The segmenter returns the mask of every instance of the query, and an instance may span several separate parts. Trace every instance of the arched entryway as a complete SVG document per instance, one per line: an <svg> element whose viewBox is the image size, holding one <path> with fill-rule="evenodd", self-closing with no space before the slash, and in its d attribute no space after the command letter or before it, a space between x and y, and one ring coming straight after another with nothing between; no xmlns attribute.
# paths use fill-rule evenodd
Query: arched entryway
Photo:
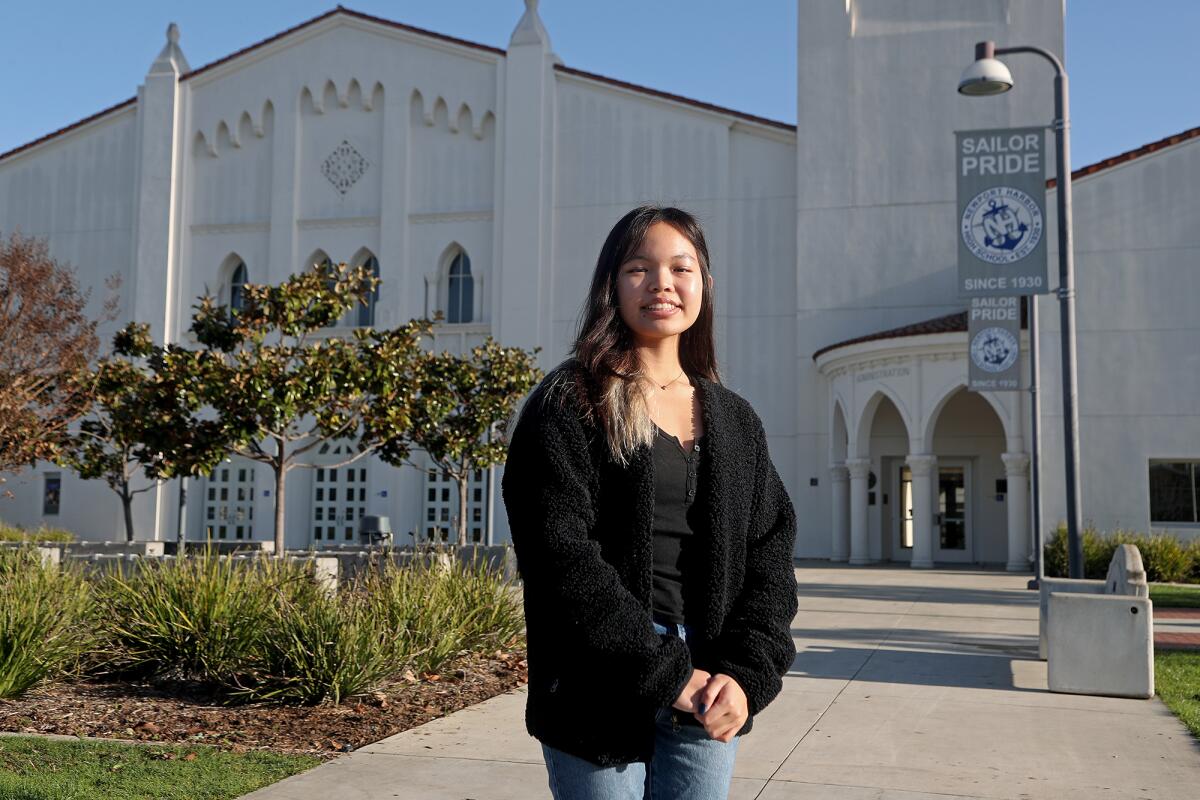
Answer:
<svg viewBox="0 0 1200 800"><path fill-rule="evenodd" d="M816 354L817 367L830 383L831 558L857 564L887 561L906 562L917 568L964 563L999 563L1016 572L1029 569L1028 455L1024 451L1022 393L967 392L966 316L962 314L962 331L951 330L944 321L927 333L919 325L833 346Z"/></svg>

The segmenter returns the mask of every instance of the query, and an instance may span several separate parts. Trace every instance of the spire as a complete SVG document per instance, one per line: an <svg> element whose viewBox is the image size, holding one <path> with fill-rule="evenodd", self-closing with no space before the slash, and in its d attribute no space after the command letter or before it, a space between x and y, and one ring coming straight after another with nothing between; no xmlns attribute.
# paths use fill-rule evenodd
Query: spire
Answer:
<svg viewBox="0 0 1200 800"><path fill-rule="evenodd" d="M510 40L510 47L522 45L542 45L547 52L552 52L549 36L538 14L538 8L539 0L524 0L526 10L514 30Z"/></svg>
<svg viewBox="0 0 1200 800"><path fill-rule="evenodd" d="M166 32L166 43L149 70L150 73L173 72L178 75L190 71L190 66L179 45L180 31L176 23L170 22Z"/></svg>

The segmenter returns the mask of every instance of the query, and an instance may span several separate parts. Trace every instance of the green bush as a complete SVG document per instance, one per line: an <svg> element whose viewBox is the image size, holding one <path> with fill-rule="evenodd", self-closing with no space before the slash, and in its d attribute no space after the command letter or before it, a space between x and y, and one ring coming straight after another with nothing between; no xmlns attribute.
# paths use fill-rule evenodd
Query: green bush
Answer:
<svg viewBox="0 0 1200 800"><path fill-rule="evenodd" d="M364 573L352 590L363 595L372 611L386 622L396 644L395 658L418 673L440 671L448 661L463 651L491 649L511 644L523 628L523 611L513 593L511 582L488 570L484 564L472 568L454 560L448 567L424 565L416 561L402 568L388 562L382 569Z"/></svg>
<svg viewBox="0 0 1200 800"><path fill-rule="evenodd" d="M1104 579L1116 548L1122 544L1133 544L1139 549L1149 582L1200 582L1200 538L1185 544L1173 536L1163 534L1147 535L1135 532L1119 530L1103 536L1090 526L1081 531L1084 559L1084 577L1090 579ZM1045 574L1050 577L1064 577L1068 575L1067 534L1065 525L1060 525L1046 542L1044 550L1044 562Z"/></svg>
<svg viewBox="0 0 1200 800"><path fill-rule="evenodd" d="M291 587L306 580L302 570L267 559L239 562L207 549L194 556L166 561L146 560L128 577L109 573L100 579L100 596L103 609L102 633L113 647L103 666L114 672L196 681L217 686L235 680L234 675L248 668L275 620L272 610L278 596L296 591Z"/></svg>
<svg viewBox="0 0 1200 800"><path fill-rule="evenodd" d="M1187 550L1191 565L1185 582L1194 583L1200 583L1200 537L1190 541L1187 546Z"/></svg>
<svg viewBox="0 0 1200 800"><path fill-rule="evenodd" d="M73 533L64 529L49 528L42 526L34 530L29 530L0 523L0 542L72 543L76 538Z"/></svg>
<svg viewBox="0 0 1200 800"><path fill-rule="evenodd" d="M234 699L288 703L315 704L327 699L337 704L347 697L367 691L398 670L393 655L396 646L384 621L374 614L362 596L352 593L328 594L313 584L302 591L278 594L272 607L267 631L251 660L251 667L229 690Z"/></svg>
<svg viewBox="0 0 1200 800"><path fill-rule="evenodd" d="M103 573L87 581L80 572L43 568L29 547L0 552L0 585L5 586L0 609L0 691L16 692L73 664L77 671L196 682L226 702L262 701L313 704L328 700L337 704L411 668L417 674L441 672L451 660L469 651L488 651L517 644L523 627L522 605L511 583L482 564L470 568L453 559L448 566L396 566L389 561L330 593L315 581L305 563L264 558L234 560L209 549L184 559L145 559L127 573Z"/></svg>
<svg viewBox="0 0 1200 800"><path fill-rule="evenodd" d="M1087 526L1081 532L1085 578L1104 578L1113 554L1117 546L1117 542L1108 537L1103 536L1091 526ZM1066 524L1060 524L1046 542L1044 549L1044 566L1045 574L1050 577L1066 577L1068 573L1068 540Z"/></svg>
<svg viewBox="0 0 1200 800"><path fill-rule="evenodd" d="M43 681L78 672L83 656L94 647L93 624L94 601L91 587L78 569L65 569L44 565L39 554L31 548L9 549L0 549L0 698L16 697Z"/></svg>
<svg viewBox="0 0 1200 800"><path fill-rule="evenodd" d="M1141 553L1148 580L1152 582L1182 582L1188 579L1194 563L1194 556L1188 547L1172 536L1160 534L1147 537L1139 537L1132 543L1137 545Z"/></svg>

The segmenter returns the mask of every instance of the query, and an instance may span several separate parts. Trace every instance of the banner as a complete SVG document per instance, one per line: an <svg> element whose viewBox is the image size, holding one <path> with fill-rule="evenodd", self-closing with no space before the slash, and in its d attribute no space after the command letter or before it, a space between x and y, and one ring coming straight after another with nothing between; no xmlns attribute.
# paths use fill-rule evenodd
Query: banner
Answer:
<svg viewBox="0 0 1200 800"><path fill-rule="evenodd" d="M971 298L968 314L969 370L968 389L972 391L1015 391L1020 389L1020 297L985 297Z"/></svg>
<svg viewBox="0 0 1200 800"><path fill-rule="evenodd" d="M957 131L958 293L962 297L1032 295L1050 293L1047 270L1044 129L1038 127Z"/></svg>

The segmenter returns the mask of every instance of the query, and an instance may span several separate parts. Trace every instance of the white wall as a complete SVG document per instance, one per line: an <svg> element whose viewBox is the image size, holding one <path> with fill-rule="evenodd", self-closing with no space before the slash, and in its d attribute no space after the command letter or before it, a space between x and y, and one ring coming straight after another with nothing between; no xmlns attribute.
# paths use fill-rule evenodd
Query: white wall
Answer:
<svg viewBox="0 0 1200 800"><path fill-rule="evenodd" d="M1103 529L1150 530L1149 459L1200 459L1200 365L1196 303L1200 295L1200 236L1196 223L1200 166L1200 141L1192 140L1077 180L1073 185L1080 438L1084 519ZM1042 300L1044 375L1043 410L1051 459L1045 468L1045 520L1048 527L1065 518L1063 466L1059 307L1056 300ZM1057 266L1057 226L1050 221L1051 264ZM1169 529L1186 537L1200 534L1199 526L1173 525Z"/></svg>
<svg viewBox="0 0 1200 800"><path fill-rule="evenodd" d="M1063 4L1044 0L852 0L846 3L801 3L798 16L797 181L798 348L798 467L801 477L817 477L825 487L828 474L828 414L815 412L828 404L828 390L810 357L825 345L962 310L964 304L955 295L953 130L1028 125L1052 118L1052 71L1036 57L1014 57L1007 62L1020 89L997 98L964 98L955 92L962 70L973 58L973 43L985 39L1036 45L1063 52ZM830 491L815 491L794 495L802 522L797 542L799 555L825 557L830 554Z"/></svg>
<svg viewBox="0 0 1200 800"><path fill-rule="evenodd" d="M136 125L135 108L127 107L61 136L0 161L0 236L12 233L48 238L50 255L60 263L74 269L81 290L92 289L86 312L92 319L99 318L107 292L104 278L116 274L124 281L119 295L126 299L131 280ZM69 470L41 462L35 468L18 475L8 475L3 488L13 492L14 498L0 497L0 519L14 525L63 527L93 535L124 534L120 502L103 482L79 482ZM42 515L43 476L48 472L61 472L63 477L59 515ZM129 301L123 300L117 319L98 328L101 355L109 351L113 332L125 321ZM143 494L134 505L140 519L149 519Z"/></svg>

